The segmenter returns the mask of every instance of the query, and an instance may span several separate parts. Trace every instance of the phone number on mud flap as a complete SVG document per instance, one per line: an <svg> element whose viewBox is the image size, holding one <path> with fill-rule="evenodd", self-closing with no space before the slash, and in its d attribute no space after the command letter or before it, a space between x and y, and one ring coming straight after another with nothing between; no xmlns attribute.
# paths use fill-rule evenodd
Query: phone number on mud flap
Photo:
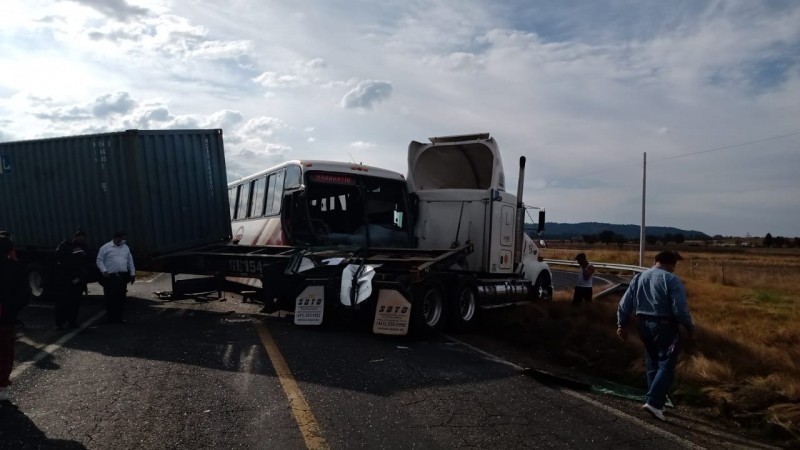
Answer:
<svg viewBox="0 0 800 450"><path fill-rule="evenodd" d="M408 322L402 321L394 321L378 320L377 322L377 326L382 327L392 327L390 328L405 327L407 323Z"/></svg>

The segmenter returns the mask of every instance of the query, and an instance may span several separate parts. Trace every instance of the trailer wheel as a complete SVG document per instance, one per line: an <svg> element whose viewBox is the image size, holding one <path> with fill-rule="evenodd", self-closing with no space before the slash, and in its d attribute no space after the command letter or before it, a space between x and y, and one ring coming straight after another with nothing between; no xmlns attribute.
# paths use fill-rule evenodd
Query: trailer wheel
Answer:
<svg viewBox="0 0 800 450"><path fill-rule="evenodd" d="M534 294L536 299L548 301L552 299L553 292L552 283L551 279L548 273L544 272L537 277L536 282L534 286Z"/></svg>
<svg viewBox="0 0 800 450"><path fill-rule="evenodd" d="M420 335L427 335L443 328L445 320L446 291L442 283L436 279L428 279L420 284L414 291L414 300L412 307L413 324L415 329L413 334Z"/></svg>
<svg viewBox="0 0 800 450"><path fill-rule="evenodd" d="M460 280L453 292L449 300L448 308L450 324L452 328L458 331L466 331L474 327L477 321L478 315L478 292L477 287L473 280Z"/></svg>
<svg viewBox="0 0 800 450"><path fill-rule="evenodd" d="M27 281L32 297L37 298L43 298L47 292L46 285L46 279L43 267L37 264L32 264L27 267Z"/></svg>

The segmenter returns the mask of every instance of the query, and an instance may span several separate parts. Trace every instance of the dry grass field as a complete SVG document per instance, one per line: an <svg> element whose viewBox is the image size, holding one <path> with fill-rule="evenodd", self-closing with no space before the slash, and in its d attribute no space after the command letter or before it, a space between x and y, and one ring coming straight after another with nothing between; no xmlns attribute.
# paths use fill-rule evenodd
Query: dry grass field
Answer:
<svg viewBox="0 0 800 450"><path fill-rule="evenodd" d="M674 400L688 404L717 406L721 414L746 427L773 435L792 436L800 442L800 250L779 252L766 249L732 249L728 252L710 251L704 248L680 249L683 259L675 269L686 285L690 308L698 328L696 342L686 344L680 359L672 394ZM552 303L532 305L522 315L518 310L500 314L500 319L487 324L494 333L523 346L535 357L548 359L586 373L633 386L644 387L644 372L641 345L637 338L620 341L615 334L615 313L620 294L613 294L587 305L572 307L570 290L557 292ZM589 260L629 264L638 264L638 250L602 246L585 248L547 248L544 257L551 259L572 259L578 250L587 253ZM645 256L649 267L656 252L648 251Z"/></svg>

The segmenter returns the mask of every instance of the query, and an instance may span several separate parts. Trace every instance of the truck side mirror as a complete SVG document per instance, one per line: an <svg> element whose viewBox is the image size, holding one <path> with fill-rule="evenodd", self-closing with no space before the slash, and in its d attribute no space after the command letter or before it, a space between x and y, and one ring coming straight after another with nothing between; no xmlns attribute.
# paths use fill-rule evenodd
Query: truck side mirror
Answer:
<svg viewBox="0 0 800 450"><path fill-rule="evenodd" d="M545 227L545 211L540 209L539 213L537 231L538 233L542 233L544 231Z"/></svg>

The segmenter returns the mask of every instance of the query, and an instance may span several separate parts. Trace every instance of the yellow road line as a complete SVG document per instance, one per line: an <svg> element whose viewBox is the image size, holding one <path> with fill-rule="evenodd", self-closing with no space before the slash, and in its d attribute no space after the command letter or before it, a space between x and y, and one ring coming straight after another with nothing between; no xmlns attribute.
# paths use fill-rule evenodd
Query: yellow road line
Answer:
<svg viewBox="0 0 800 450"><path fill-rule="evenodd" d="M256 327L263 344L276 371L280 382L288 399L295 419L299 427L307 448L311 450L325 450L329 447L323 436L309 405L306 401L284 358L266 326L262 321L256 321Z"/></svg>

